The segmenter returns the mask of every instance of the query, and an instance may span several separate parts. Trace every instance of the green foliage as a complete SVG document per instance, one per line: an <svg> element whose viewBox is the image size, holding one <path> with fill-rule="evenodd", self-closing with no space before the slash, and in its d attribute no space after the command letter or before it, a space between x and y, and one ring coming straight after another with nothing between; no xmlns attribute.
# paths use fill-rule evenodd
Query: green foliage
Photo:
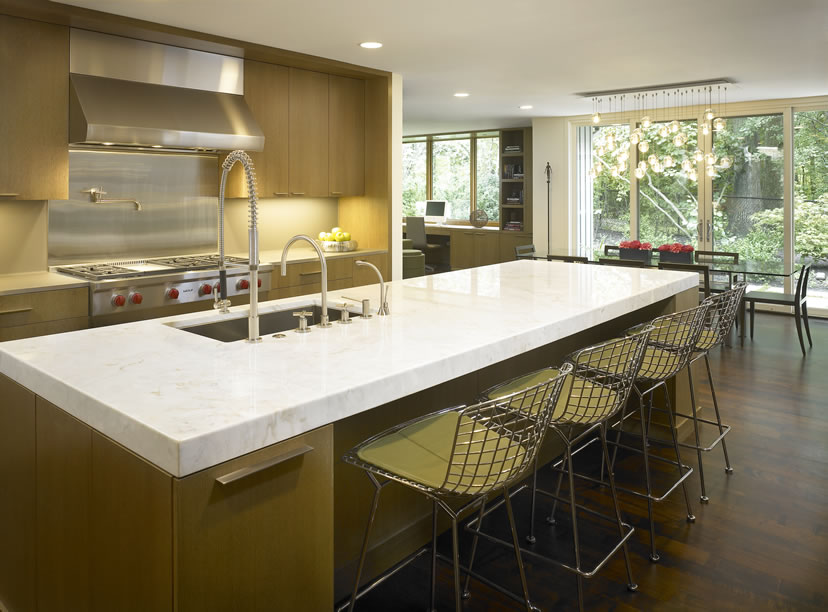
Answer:
<svg viewBox="0 0 828 612"><path fill-rule="evenodd" d="M427 159L426 152L427 142L403 143L402 163L403 167L403 215L408 216L416 216L418 212L416 208L416 202L427 200L426 187L426 167Z"/></svg>
<svg viewBox="0 0 828 612"><path fill-rule="evenodd" d="M500 188L499 165L499 138L478 138L476 142L476 207L485 211L490 221L499 221Z"/></svg>

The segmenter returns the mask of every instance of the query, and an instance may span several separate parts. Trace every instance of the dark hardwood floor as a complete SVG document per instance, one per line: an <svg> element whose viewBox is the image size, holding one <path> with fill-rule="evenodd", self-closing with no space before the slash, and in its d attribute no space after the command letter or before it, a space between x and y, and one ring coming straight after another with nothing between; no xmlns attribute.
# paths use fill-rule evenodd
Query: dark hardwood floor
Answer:
<svg viewBox="0 0 828 612"><path fill-rule="evenodd" d="M710 357L723 419L734 427L726 439L734 473L726 476L720 447L703 456L710 504L700 505L697 473L690 476L689 487L696 523L688 524L680 489L655 509L661 562L650 563L648 522L645 501L621 494L622 512L635 529L630 548L638 592L627 592L623 556L617 555L593 578L585 581L585 607L590 610L828 610L828 321L811 318L814 347L802 358L792 317L759 314L754 340L716 350ZM427 554L358 601L358 611L421 611L427 609L429 569ZM577 610L576 576L547 563L527 563L530 594L541 610ZM552 503L540 498L536 548L571 559L571 534L564 507L554 528L542 522ZM520 588L512 552L482 544L475 569L519 593ZM471 598L465 602L465 611L521 610L515 602L474 581ZM612 530L578 517L585 554L596 556ZM453 609L451 568L441 564L438 575L438 610ZM610 504L603 489L575 484L579 502ZM619 457L619 477L635 475L642 464L637 456ZM522 535L526 533L528 495L515 495L515 509ZM487 530L498 530L506 521L501 509L487 518ZM701 406L712 406L706 379L697 382ZM586 469L596 456L586 452L576 461L576 470ZM538 479L548 488L553 488L556 478L547 468ZM466 535L461 542L461 564L468 559L470 540ZM683 462L696 467L695 452L683 449ZM450 541L444 533L439 544L440 553L450 554Z"/></svg>

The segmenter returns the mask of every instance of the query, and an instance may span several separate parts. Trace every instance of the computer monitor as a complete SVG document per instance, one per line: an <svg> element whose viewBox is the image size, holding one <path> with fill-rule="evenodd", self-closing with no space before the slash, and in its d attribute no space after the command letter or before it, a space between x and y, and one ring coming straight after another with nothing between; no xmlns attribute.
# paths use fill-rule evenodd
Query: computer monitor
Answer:
<svg viewBox="0 0 828 612"><path fill-rule="evenodd" d="M446 201L434 200L426 200L425 219L425 223L445 223L446 215L445 211L446 205Z"/></svg>

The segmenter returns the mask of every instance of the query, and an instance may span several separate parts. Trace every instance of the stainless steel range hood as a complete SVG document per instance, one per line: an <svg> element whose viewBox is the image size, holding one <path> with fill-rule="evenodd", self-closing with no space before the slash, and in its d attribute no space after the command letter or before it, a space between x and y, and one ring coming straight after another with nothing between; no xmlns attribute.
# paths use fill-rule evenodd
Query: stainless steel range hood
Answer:
<svg viewBox="0 0 828 612"><path fill-rule="evenodd" d="M243 59L72 29L70 41L70 73L69 143L74 144L90 144L187 149L230 150L239 149L262 151L265 138L243 98Z"/></svg>

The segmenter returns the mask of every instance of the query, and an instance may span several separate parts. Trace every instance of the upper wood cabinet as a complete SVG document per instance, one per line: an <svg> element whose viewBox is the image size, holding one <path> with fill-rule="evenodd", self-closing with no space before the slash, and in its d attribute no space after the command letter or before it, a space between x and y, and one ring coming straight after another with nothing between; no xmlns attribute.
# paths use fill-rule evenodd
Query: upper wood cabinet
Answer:
<svg viewBox="0 0 828 612"><path fill-rule="evenodd" d="M330 196L350 196L364 194L365 156L365 82L361 80L331 75L329 79L329 176Z"/></svg>
<svg viewBox="0 0 828 612"><path fill-rule="evenodd" d="M289 192L291 196L329 196L329 76L322 73L298 69L290 68L289 115Z"/></svg>
<svg viewBox="0 0 828 612"><path fill-rule="evenodd" d="M69 74L69 31L67 27L0 15L0 129L0 199L41 200L68 198L68 96Z"/></svg>

